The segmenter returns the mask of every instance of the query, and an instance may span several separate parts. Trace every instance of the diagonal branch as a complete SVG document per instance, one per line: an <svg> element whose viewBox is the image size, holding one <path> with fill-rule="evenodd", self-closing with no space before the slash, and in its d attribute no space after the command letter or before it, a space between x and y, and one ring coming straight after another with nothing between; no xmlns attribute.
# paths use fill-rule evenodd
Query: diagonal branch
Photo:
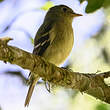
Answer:
<svg viewBox="0 0 110 110"><path fill-rule="evenodd" d="M50 63L43 58L39 56L34 55L21 49L11 46L7 45L7 42L13 39L6 37L0 39L0 60L7 62L10 62L11 64L15 64L20 66L25 69L29 69L32 73L37 74L44 80L49 81L51 84L64 87L67 88L76 89L80 91L81 92L83 92L95 97L96 98L101 100L110 104L110 88L109 86L105 84L104 79L110 77L110 71L101 73L100 74L86 73L73 72L70 70L65 69L57 67L53 64Z"/></svg>

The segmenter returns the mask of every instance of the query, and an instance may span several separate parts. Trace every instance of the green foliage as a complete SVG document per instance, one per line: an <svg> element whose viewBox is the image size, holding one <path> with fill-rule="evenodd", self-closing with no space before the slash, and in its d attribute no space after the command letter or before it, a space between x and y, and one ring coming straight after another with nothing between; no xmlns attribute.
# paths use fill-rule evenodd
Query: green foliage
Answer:
<svg viewBox="0 0 110 110"><path fill-rule="evenodd" d="M103 7L106 8L110 6L110 0L104 0L104 2Z"/></svg>
<svg viewBox="0 0 110 110"><path fill-rule="evenodd" d="M34 44L34 39L31 37L30 36L31 43Z"/></svg>
<svg viewBox="0 0 110 110"><path fill-rule="evenodd" d="M87 0L86 1L88 1L88 4L86 8L86 12L89 13L93 12L102 7L107 8L109 5L110 7L110 0ZM85 0L79 0L81 4L83 1L85 1Z"/></svg>
<svg viewBox="0 0 110 110"><path fill-rule="evenodd" d="M88 0L88 4L86 8L86 12L89 13L95 11L100 8L101 8L102 4L103 6L104 0Z"/></svg>
<svg viewBox="0 0 110 110"><path fill-rule="evenodd" d="M97 105L95 110L110 110L110 106L106 104L99 104Z"/></svg>
<svg viewBox="0 0 110 110"><path fill-rule="evenodd" d="M87 1L85 0L79 0L81 4L83 1Z"/></svg>
<svg viewBox="0 0 110 110"><path fill-rule="evenodd" d="M54 5L52 1L48 1L44 4L45 5L41 7L41 9L46 10L47 10L53 6L54 6Z"/></svg>
<svg viewBox="0 0 110 110"><path fill-rule="evenodd" d="M86 12L89 13L93 12L102 7L102 6L104 2L104 0L87 0L88 2L88 4L86 8ZM80 0L80 4L81 3L86 0Z"/></svg>
<svg viewBox="0 0 110 110"><path fill-rule="evenodd" d="M3 2L5 0L0 0L0 2Z"/></svg>

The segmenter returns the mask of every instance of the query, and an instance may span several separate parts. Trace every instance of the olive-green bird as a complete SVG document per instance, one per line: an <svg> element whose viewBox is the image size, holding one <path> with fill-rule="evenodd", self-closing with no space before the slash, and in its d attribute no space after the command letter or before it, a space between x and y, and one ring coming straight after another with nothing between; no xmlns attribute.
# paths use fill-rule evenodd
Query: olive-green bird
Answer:
<svg viewBox="0 0 110 110"><path fill-rule="evenodd" d="M34 47L33 54L44 57L45 59L54 64L57 66L64 62L65 60L69 55L72 49L73 45L74 38L73 33L72 24L73 18L77 17L78 16L83 16L80 14L75 13L72 9L64 5L58 5L49 9L46 15L43 23L39 29L38 30L34 40ZM25 102L25 106L28 106L34 89L35 85L39 79L39 76L33 73L30 73L30 80L29 78L30 85L27 96Z"/></svg>

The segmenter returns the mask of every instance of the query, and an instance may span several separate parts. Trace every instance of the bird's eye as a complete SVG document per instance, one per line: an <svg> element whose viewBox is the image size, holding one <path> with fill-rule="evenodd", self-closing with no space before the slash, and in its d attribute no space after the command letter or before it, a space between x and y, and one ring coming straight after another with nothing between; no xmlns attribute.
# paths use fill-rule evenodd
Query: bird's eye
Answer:
<svg viewBox="0 0 110 110"><path fill-rule="evenodd" d="M67 8L63 8L63 11L66 12L67 10Z"/></svg>

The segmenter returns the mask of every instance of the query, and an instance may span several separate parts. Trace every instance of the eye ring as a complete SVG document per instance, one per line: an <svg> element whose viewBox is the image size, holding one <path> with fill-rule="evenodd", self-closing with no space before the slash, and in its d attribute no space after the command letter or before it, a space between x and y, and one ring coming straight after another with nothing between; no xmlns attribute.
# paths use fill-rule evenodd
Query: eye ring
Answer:
<svg viewBox="0 0 110 110"><path fill-rule="evenodd" d="M62 8L62 9L65 13L67 10L67 8Z"/></svg>

